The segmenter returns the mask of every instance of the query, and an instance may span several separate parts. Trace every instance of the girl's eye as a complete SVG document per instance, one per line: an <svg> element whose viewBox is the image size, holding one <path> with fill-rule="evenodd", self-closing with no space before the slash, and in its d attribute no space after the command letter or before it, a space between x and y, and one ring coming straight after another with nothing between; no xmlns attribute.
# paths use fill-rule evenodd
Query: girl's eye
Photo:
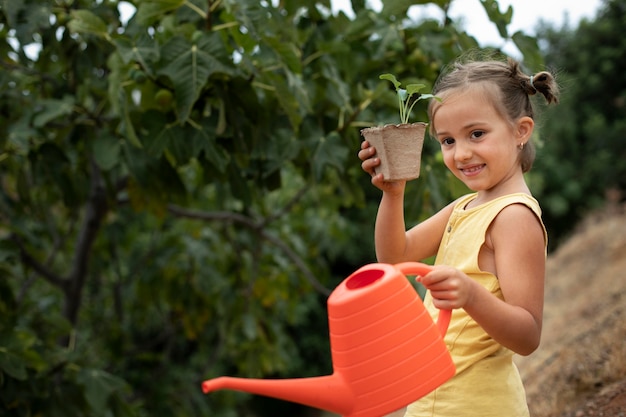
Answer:
<svg viewBox="0 0 626 417"><path fill-rule="evenodd" d="M455 142L455 140L453 138L449 137L441 140L441 144L444 145L448 146L454 144Z"/></svg>
<svg viewBox="0 0 626 417"><path fill-rule="evenodd" d="M481 137L481 136L486 132L477 130L478 131L474 131L471 133L471 137L476 139Z"/></svg>

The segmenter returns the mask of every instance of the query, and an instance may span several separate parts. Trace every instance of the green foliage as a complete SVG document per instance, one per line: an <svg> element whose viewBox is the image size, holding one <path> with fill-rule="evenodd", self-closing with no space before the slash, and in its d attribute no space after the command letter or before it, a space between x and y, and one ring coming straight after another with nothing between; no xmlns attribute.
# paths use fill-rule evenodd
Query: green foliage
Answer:
<svg viewBox="0 0 626 417"><path fill-rule="evenodd" d="M612 190L622 194L626 187L626 122L624 118L624 111L626 100L626 80L617 75L626 71L626 61L622 58L626 51L626 42L618 35L626 20L626 2L622 0L606 0L595 21L583 21L578 28L565 27L558 29L545 27L539 32L546 46L546 65L556 70L562 87L561 104L545 113L545 120L541 125L542 146L534 170L542 174L537 183L536 191L546 210L546 221L556 246L562 236L570 234L572 224L577 222L588 212L605 204L607 195Z"/></svg>
<svg viewBox="0 0 626 417"><path fill-rule="evenodd" d="M224 374L252 377L310 376L331 373L324 304L330 290L361 265L374 261L372 234L379 195L361 170L356 156L362 127L386 122L397 114L396 104L377 78L383 67L411 83L432 85L441 67L464 50L476 47L476 40L458 30L449 19L414 22L405 17L413 2L389 0L380 14L366 8L366 2L353 0L355 15L331 14L329 1L187 0L145 0L134 2L7 0L0 13L0 275L0 413L13 415L80 416L128 416L163 415L224 417L262 414L248 395L228 391L202 396L200 381ZM437 158L438 150L434 142L425 145L424 178L407 202L409 222L422 218L462 192ZM121 19L119 6L137 10L129 19ZM425 109L417 104L414 110L425 118Z"/></svg>

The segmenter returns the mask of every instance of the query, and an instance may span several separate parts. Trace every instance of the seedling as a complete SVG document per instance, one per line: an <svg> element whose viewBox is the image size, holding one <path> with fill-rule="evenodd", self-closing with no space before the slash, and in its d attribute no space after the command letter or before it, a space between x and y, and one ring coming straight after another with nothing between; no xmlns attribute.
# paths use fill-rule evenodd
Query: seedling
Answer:
<svg viewBox="0 0 626 417"><path fill-rule="evenodd" d="M420 94L419 91L426 86L423 84L408 84L405 88L401 88L401 84L394 75L386 73L379 76L380 79L387 80L393 84L397 93L399 106L401 124L408 124L410 113L415 105L419 100L435 98L435 99L440 100L439 98L431 94ZM412 99L411 99L414 95L418 96Z"/></svg>

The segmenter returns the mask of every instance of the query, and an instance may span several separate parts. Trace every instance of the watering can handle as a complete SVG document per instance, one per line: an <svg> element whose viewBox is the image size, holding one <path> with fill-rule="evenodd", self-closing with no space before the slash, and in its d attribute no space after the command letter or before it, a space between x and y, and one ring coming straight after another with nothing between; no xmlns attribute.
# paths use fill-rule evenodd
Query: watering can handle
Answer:
<svg viewBox="0 0 626 417"><path fill-rule="evenodd" d="M405 262L394 265L395 268L399 270L405 275L412 275L423 276L427 274L432 271L432 267L429 265L417 262ZM442 337L446 334L450 321L451 317L451 310L440 309L440 310L437 322L437 326L441 333Z"/></svg>

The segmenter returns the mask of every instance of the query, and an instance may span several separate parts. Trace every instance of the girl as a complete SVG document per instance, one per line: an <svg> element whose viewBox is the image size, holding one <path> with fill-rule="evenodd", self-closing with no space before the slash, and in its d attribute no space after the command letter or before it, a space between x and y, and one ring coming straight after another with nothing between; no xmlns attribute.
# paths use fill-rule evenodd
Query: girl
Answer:
<svg viewBox="0 0 626 417"><path fill-rule="evenodd" d="M404 198L405 182L386 182L382 175L374 175L374 167L380 163L374 148L363 142L359 154L363 170L372 175L372 183L383 191L375 226L375 245L378 262L394 264L407 261L419 261L436 254L435 265L431 273L417 279L428 289L424 302L435 320L438 309L453 309L453 315L445 340L456 366L456 375L438 389L408 407L404 417L441 416L513 417L529 415L522 382L513 360L513 354L528 355L538 347L541 335L547 234L542 222L539 204L532 196L523 174L530 169L534 158L534 148L530 140L534 127L534 114L530 96L541 93L548 103L557 102L558 88L552 74L543 71L530 77L522 72L517 61L498 61L458 63L438 80L433 92L441 101L432 100L429 107L430 133L439 141L445 166L474 192L456 200L428 219L406 231L404 220Z"/></svg>

